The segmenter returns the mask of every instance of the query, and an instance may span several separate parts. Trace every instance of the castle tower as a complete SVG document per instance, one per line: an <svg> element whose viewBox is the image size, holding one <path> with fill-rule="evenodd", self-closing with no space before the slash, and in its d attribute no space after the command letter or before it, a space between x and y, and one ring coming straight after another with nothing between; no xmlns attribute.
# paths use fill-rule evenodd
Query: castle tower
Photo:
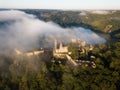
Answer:
<svg viewBox="0 0 120 90"><path fill-rule="evenodd" d="M60 49L64 48L63 47L62 42L60 42L59 50Z"/></svg>
<svg viewBox="0 0 120 90"><path fill-rule="evenodd" d="M55 38L54 43L54 50L56 53L57 45L57 40Z"/></svg>

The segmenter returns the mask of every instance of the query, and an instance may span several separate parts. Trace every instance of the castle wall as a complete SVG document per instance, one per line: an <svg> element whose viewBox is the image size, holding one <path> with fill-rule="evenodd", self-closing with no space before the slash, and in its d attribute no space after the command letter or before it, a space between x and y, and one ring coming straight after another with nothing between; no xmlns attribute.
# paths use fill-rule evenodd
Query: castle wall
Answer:
<svg viewBox="0 0 120 90"><path fill-rule="evenodd" d="M63 48L56 49L55 52L58 53L68 53L68 47L61 47Z"/></svg>
<svg viewBox="0 0 120 90"><path fill-rule="evenodd" d="M18 55L22 55L31 56L38 55L44 53L44 50L36 51L24 53L16 49L15 50L16 54Z"/></svg>

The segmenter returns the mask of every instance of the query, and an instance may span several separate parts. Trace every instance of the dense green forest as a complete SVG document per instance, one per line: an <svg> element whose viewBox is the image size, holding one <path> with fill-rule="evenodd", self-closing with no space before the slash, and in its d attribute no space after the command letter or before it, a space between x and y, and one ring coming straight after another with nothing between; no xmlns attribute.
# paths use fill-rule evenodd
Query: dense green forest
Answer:
<svg viewBox="0 0 120 90"><path fill-rule="evenodd" d="M90 67L74 67L70 65L69 64L65 59L65 62L64 63L60 63L54 62L56 63L51 62L52 58L53 57L49 54L44 54L39 56L29 57L21 56L17 56L14 54L1 54L0 57L0 90L69 90L67 89L72 90L119 90L120 88L120 47L120 42L116 42L114 43L100 44L96 45L94 51L92 52L96 55L96 59L95 62L97 67L94 69Z"/></svg>

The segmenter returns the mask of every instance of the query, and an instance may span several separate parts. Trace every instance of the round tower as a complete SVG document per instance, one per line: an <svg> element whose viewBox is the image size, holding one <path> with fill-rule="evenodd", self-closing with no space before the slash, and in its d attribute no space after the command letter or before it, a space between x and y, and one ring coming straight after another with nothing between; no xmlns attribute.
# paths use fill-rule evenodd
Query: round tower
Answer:
<svg viewBox="0 0 120 90"><path fill-rule="evenodd" d="M55 38L54 43L54 50L56 53L57 45L57 40Z"/></svg>

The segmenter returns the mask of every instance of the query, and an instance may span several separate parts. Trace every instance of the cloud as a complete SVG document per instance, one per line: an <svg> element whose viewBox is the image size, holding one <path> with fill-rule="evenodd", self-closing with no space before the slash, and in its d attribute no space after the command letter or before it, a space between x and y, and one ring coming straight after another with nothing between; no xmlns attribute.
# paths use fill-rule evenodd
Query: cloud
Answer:
<svg viewBox="0 0 120 90"><path fill-rule="evenodd" d="M84 11L83 11L78 15L85 16L88 14Z"/></svg>
<svg viewBox="0 0 120 90"><path fill-rule="evenodd" d="M109 14L113 14L109 11L101 10L96 10L94 11L90 11L90 13L95 14L102 14L100 15L104 14L103 15Z"/></svg>
<svg viewBox="0 0 120 90"><path fill-rule="evenodd" d="M30 14L26 14L25 12L16 10L11 10L7 11L0 11L0 49L9 48L23 48L28 49L36 47L48 47L53 45L53 42L55 38L59 40L57 41L61 41L65 43L66 43L70 42L72 38L81 38L79 39L84 40L88 43L102 43L106 41L104 40L106 39L102 38L95 33L88 29L80 28L82 27L76 28L78 27L68 28L63 28L58 25L55 23L51 21L49 22L45 22L36 18L35 16Z"/></svg>
<svg viewBox="0 0 120 90"><path fill-rule="evenodd" d="M115 13L117 11L113 11L101 10L88 10L84 11L80 11L82 12L78 15L85 16L89 13L94 14L104 15L111 14Z"/></svg>

